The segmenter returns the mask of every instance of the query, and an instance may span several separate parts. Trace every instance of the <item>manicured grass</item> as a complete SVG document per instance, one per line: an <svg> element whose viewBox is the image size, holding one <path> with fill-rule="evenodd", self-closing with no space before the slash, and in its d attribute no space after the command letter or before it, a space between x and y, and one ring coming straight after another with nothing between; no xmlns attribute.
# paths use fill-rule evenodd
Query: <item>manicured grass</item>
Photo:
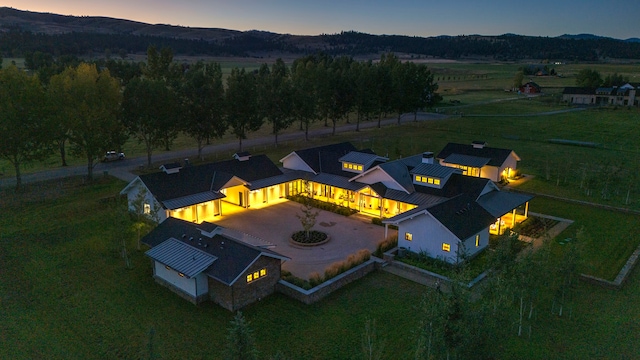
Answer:
<svg viewBox="0 0 640 360"><path fill-rule="evenodd" d="M45 184L29 185L26 193L14 194L11 189L0 192L0 230L0 356L4 359L46 358L51 359L89 358L149 358L149 331L154 330L152 345L154 354L162 358L220 358L225 344L226 331L233 314L211 303L194 306L153 281L150 261L135 246L135 234L129 230L131 224L109 198L126 185L119 181L106 179L89 186L76 182L58 181ZM242 310L254 332L263 359L279 352L292 359L362 359L361 341L367 319L375 320L378 339L384 344L386 358L412 358L418 326L423 317L419 309L423 295L430 289L381 271L372 274L338 291L319 303L307 306L277 293ZM512 336L495 340L496 358L536 359L633 358L640 352L640 301L640 275L636 269L623 291L610 291L579 282L572 303L572 319L550 314L550 294L540 294L531 339ZM571 236L576 226L584 225L587 234L597 246L609 243L597 237L615 238L633 228L631 220L617 213L583 208L543 199L535 199L532 207L545 209L548 214L575 218L576 224L560 237ZM132 262L132 269L126 269L119 253L123 236L126 242Z"/></svg>
<svg viewBox="0 0 640 360"><path fill-rule="evenodd" d="M578 205L539 197L533 199L530 204L530 210L563 218L575 220L571 226L557 236L558 240L576 237L576 232L582 228L587 239L584 244L582 255L583 263L581 271L587 274L610 280L614 280L620 270L630 256L640 243L640 235L638 231L640 216L632 214L626 214L615 211L606 210L584 205ZM559 252L561 245L554 245Z"/></svg>

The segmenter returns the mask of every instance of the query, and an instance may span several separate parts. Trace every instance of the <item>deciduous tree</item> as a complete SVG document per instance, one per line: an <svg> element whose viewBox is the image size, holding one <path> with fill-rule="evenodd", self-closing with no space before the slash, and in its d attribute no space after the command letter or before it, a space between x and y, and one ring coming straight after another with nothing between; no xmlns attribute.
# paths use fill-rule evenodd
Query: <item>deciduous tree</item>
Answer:
<svg viewBox="0 0 640 360"><path fill-rule="evenodd" d="M185 73L180 91L182 114L182 130L188 135L197 141L198 157L202 159L202 150L211 139L222 137L228 128L224 114L224 89L222 79L222 72L219 64L198 62Z"/></svg>
<svg viewBox="0 0 640 360"><path fill-rule="evenodd" d="M168 87L164 81L144 78L136 78L129 83L124 91L122 109L122 119L129 133L135 137L139 143L144 144L147 155L147 166L151 165L153 150L167 141L167 136L170 142L177 136L178 100L174 91Z"/></svg>
<svg viewBox="0 0 640 360"><path fill-rule="evenodd" d="M108 70L98 71L95 65L83 63L75 67L69 68L59 75L55 75L52 79L60 77L54 81L60 81L62 93L60 99L64 113L68 116L71 123L69 139L73 153L84 156L87 161L87 180L92 181L94 163L106 150L121 146L122 134L123 128L118 118L122 97L119 82L111 76Z"/></svg>
<svg viewBox="0 0 640 360"><path fill-rule="evenodd" d="M45 126L44 116L46 103L43 89L37 77L29 75L13 66L0 70L0 139L0 156L10 162L15 169L16 181L16 190L20 190L22 185L21 167L25 164L48 155L48 146L52 140Z"/></svg>
<svg viewBox="0 0 640 360"><path fill-rule="evenodd" d="M227 80L227 89L225 93L225 97L226 119L234 134L239 142L238 150L242 152L242 140L246 138L248 133L259 130L263 122L258 106L258 102L256 80L254 75L245 71L245 69L233 68Z"/></svg>

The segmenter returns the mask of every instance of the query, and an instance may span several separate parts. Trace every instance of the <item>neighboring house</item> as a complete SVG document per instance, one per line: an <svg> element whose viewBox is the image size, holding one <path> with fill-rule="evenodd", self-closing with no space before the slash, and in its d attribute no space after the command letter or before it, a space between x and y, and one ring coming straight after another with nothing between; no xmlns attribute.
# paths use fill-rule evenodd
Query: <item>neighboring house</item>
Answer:
<svg viewBox="0 0 640 360"><path fill-rule="evenodd" d="M619 87L601 87L596 89L590 88L568 87L563 90L563 101L573 104L582 105L607 105L630 106L638 106L639 100L636 95L640 87L639 85L629 83Z"/></svg>
<svg viewBox="0 0 640 360"><path fill-rule="evenodd" d="M529 197L501 191L492 181L516 168L517 155L511 150L489 148L478 144L472 147L473 153L464 153L465 145L450 144L440 153L449 152L443 165L434 162L433 152L427 152L392 161L369 150L358 150L350 143L346 142L290 152L279 161L284 165L280 169L264 155L236 154L233 160L198 166L184 167L175 172L176 166L166 167L164 172L139 176L120 193L127 194L131 209L140 208L139 202L144 194L145 208L151 208L161 222L175 217L195 223L212 222L228 213L240 213L249 207L264 207L281 201L288 196L301 195L350 208L363 215L385 219L386 224L398 225L401 230L415 235L415 242L405 245L413 251L427 251L433 256L439 256L453 262L456 258L432 251L434 241L443 241L442 232L448 234L450 247L446 255L457 254L458 241L469 242L469 236L479 235L479 242L472 241L474 246L465 246L471 254L487 247L489 232L499 234L528 217ZM450 218L448 214L461 210L459 201L469 205L470 214Z"/></svg>
<svg viewBox="0 0 640 360"><path fill-rule="evenodd" d="M537 94L541 93L541 87L537 84L534 82L527 82L526 84L522 85L519 89L520 93L525 94Z"/></svg>
<svg viewBox="0 0 640 360"><path fill-rule="evenodd" d="M515 175L515 171L517 167L517 162L521 160L514 151L509 149L496 148L488 147L484 141L475 141L468 145L455 143L448 143L442 151L436 156L441 165L461 169L464 175L476 177L486 178L496 182L499 182L506 178L510 178Z"/></svg>
<svg viewBox="0 0 640 360"><path fill-rule="evenodd" d="M247 243L248 236L237 239L234 232L207 222L196 224L175 218L168 218L143 238L142 242L151 247L145 254L153 260L153 272L155 280L195 304L210 300L231 311L235 311L275 292L276 283L280 280L282 262L289 259L263 247L256 246L261 244L260 239L254 239L254 244Z"/></svg>

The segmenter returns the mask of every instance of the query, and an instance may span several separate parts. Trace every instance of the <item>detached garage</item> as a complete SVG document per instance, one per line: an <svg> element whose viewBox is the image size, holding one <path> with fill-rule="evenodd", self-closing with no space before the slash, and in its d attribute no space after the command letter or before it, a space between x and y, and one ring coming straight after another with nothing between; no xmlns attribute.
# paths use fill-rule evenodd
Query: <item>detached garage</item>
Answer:
<svg viewBox="0 0 640 360"><path fill-rule="evenodd" d="M257 246L261 244L259 239L247 237L240 239L234 237L235 232L208 222L196 224L175 218L168 218L141 240L152 248L144 253L152 259L154 279L174 292L195 304L210 300L231 311L239 309L273 293L281 275L281 263L289 259L265 247ZM248 243L246 239L255 240L255 244Z"/></svg>

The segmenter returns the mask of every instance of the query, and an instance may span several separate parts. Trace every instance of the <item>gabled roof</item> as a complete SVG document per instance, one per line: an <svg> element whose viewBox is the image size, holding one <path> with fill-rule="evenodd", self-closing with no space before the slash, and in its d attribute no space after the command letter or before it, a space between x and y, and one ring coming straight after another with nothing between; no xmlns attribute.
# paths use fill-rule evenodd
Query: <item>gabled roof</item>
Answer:
<svg viewBox="0 0 640 360"><path fill-rule="evenodd" d="M466 176L459 173L452 173L444 186L440 189L416 184L415 186L416 192L444 198L451 198L464 193L475 199L477 199L485 188L488 183L492 184L491 180L484 178Z"/></svg>
<svg viewBox="0 0 640 360"><path fill-rule="evenodd" d="M451 154L442 160L446 163L456 164L461 165L473 167L480 168L486 165L490 162L490 158L479 157L475 156L465 155L455 153Z"/></svg>
<svg viewBox="0 0 640 360"><path fill-rule="evenodd" d="M352 151L338 159L338 161L359 164L363 165L365 171L373 164L377 161L384 162L389 159L372 153L356 151Z"/></svg>
<svg viewBox="0 0 640 360"><path fill-rule="evenodd" d="M521 205L531 200L533 196L522 194L503 191L492 191L480 197L477 202L486 210L496 218L506 214Z"/></svg>
<svg viewBox="0 0 640 360"><path fill-rule="evenodd" d="M495 222L495 217L490 214L470 197L466 195L460 195L433 205L423 205L385 220L382 222L389 224L397 224L416 217L429 214L460 240L464 240L486 228L491 224Z"/></svg>
<svg viewBox="0 0 640 360"><path fill-rule="evenodd" d="M451 174L460 172L460 170L455 168L448 167L437 164L422 163L410 170L410 173L416 175L420 175L434 177L442 179L448 178Z"/></svg>
<svg viewBox="0 0 640 360"><path fill-rule="evenodd" d="M428 208L428 210L435 218L457 237L461 240L464 240L484 229L496 221L496 217L492 215L470 197L462 195Z"/></svg>
<svg viewBox="0 0 640 360"><path fill-rule="evenodd" d="M326 173L321 173L308 179L314 182L326 185L342 188L347 190L356 191L364 188L369 185L353 181L350 181L349 178L337 175Z"/></svg>
<svg viewBox="0 0 640 360"><path fill-rule="evenodd" d="M490 159L487 165L499 167L503 164L513 151L509 149L495 148L486 146L479 148L469 144L448 143L440 152L436 157L439 159L447 159L450 155L454 154L472 156L480 158L486 158Z"/></svg>
<svg viewBox="0 0 640 360"><path fill-rule="evenodd" d="M177 209L218 199L225 197L225 195L217 192L208 191L200 193L189 195L179 198L167 200L163 201L163 205L166 209L173 210Z"/></svg>
<svg viewBox="0 0 640 360"><path fill-rule="evenodd" d="M411 175L410 175L408 166L401 160L392 161L378 165L377 167L381 169L385 172L391 177L404 189L409 193L413 193L415 191Z"/></svg>
<svg viewBox="0 0 640 360"><path fill-rule="evenodd" d="M144 253L154 260L163 264L180 273L184 274L187 278L191 278L201 273L209 267L218 258L214 256L174 238L169 238L157 246Z"/></svg>
<svg viewBox="0 0 640 360"><path fill-rule="evenodd" d="M348 176L350 173L342 171L342 165L339 160L340 158L353 151L358 151L350 142L344 142L342 143L334 144L310 148L302 150L297 150L293 152L301 159L316 173L327 173Z"/></svg>
<svg viewBox="0 0 640 360"><path fill-rule="evenodd" d="M219 234L215 224L208 223L196 224L179 219L170 217L161 223L140 241L154 248L168 240L173 239L188 245L189 249L194 248L216 258L203 272L225 284L232 285L246 270L252 264L261 256L265 256L280 260L288 260L288 258L268 249L256 247L227 236ZM174 256L180 257L179 253Z"/></svg>
<svg viewBox="0 0 640 360"><path fill-rule="evenodd" d="M171 174L160 172L142 175L139 177L156 199L166 206L165 201L170 200L187 198L194 195L217 191L230 181L234 176L247 182L263 179L283 174L279 168L265 155L256 155L244 161L233 159L225 161L183 168L179 172Z"/></svg>

